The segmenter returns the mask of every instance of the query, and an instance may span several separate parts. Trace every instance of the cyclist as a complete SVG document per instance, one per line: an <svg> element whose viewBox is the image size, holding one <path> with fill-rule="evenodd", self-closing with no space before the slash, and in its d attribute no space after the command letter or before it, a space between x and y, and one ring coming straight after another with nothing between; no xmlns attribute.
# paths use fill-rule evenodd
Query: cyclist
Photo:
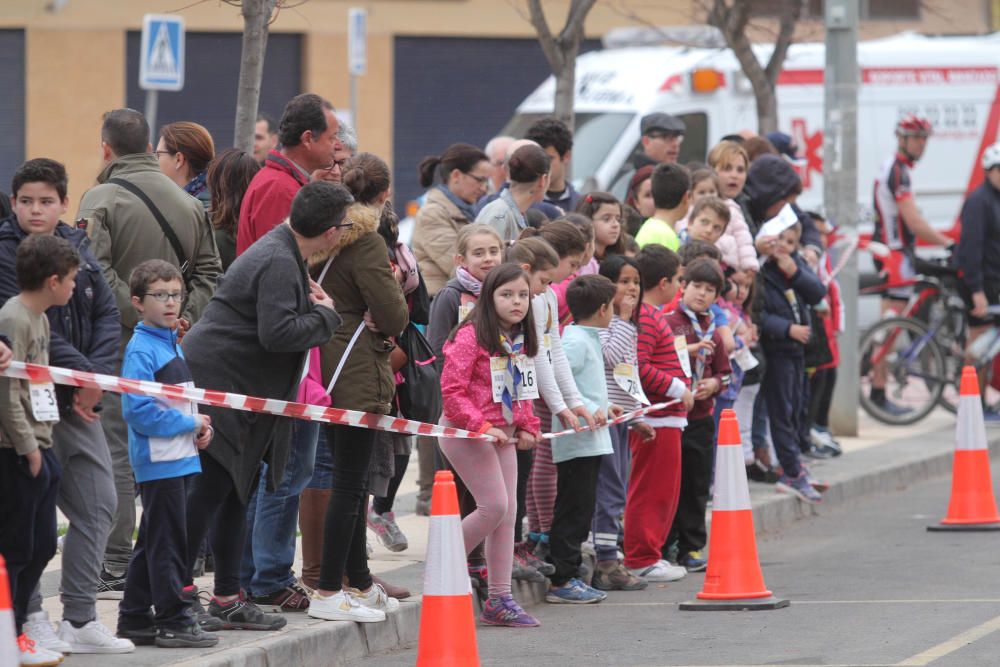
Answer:
<svg viewBox="0 0 1000 667"><path fill-rule="evenodd" d="M883 260L876 259L876 267L894 283L912 279L915 275L912 258L917 239L938 246L952 246L952 240L934 229L917 208L911 187L910 170L923 154L932 131L931 123L927 119L908 113L898 120L895 130L897 138L897 151L882 167L874 185L875 230L873 238L885 244L891 251L890 257ZM883 369L876 368L872 379L871 402L885 412L895 415L905 414L908 410L889 401L885 394L885 374ZM897 287L884 292L881 309L883 316L895 313L911 297L912 287Z"/></svg>
<svg viewBox="0 0 1000 667"><path fill-rule="evenodd" d="M969 326L968 339L969 346L995 322L987 313L988 306L1000 303L1000 264L995 260L1000 254L1000 141L985 149L981 163L985 173L983 183L971 192L964 204L960 215L961 229L955 260L961 279L960 287L970 311L968 321Z"/></svg>

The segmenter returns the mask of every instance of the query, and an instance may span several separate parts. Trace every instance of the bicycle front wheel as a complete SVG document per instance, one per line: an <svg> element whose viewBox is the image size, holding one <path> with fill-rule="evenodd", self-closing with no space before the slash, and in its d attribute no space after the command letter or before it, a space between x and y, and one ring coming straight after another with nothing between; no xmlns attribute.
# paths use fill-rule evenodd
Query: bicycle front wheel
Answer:
<svg viewBox="0 0 1000 667"><path fill-rule="evenodd" d="M925 417L937 405L948 379L948 370L944 356L928 327L919 321L908 318L888 318L874 325L862 338L860 352L860 403L867 413L881 422L892 425L902 425L914 423ZM872 397L872 388L884 388L884 397Z"/></svg>

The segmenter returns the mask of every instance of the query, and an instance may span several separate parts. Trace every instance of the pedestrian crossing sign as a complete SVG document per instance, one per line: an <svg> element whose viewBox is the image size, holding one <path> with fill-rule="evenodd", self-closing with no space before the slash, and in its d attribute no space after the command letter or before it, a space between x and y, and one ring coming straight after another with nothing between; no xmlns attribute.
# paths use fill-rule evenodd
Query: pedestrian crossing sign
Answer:
<svg viewBox="0 0 1000 667"><path fill-rule="evenodd" d="M179 91L184 87L184 48L185 34L183 17L176 15L167 15L145 14L141 42L139 84L142 89L153 90Z"/></svg>

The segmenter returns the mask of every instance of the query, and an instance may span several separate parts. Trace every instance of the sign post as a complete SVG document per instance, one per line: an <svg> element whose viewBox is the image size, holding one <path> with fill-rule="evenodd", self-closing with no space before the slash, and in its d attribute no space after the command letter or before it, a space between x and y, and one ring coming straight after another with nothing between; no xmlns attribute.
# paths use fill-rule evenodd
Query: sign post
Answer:
<svg viewBox="0 0 1000 667"><path fill-rule="evenodd" d="M367 68L367 11L363 8L349 8L348 13L348 64L350 79L350 98L351 122L356 128L358 115L358 77L365 75Z"/></svg>
<svg viewBox="0 0 1000 667"><path fill-rule="evenodd" d="M146 90L146 102L145 115L150 128L150 143L155 141L157 128L156 121L159 90L178 91L183 90L185 65L185 37L184 18L178 15L167 15L145 14L143 20L140 55L139 87Z"/></svg>

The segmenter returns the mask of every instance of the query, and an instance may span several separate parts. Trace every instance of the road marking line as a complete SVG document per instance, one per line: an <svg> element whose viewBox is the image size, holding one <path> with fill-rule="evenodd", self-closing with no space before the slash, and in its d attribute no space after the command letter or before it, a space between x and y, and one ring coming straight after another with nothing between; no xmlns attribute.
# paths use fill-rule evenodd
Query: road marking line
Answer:
<svg viewBox="0 0 1000 667"><path fill-rule="evenodd" d="M907 659L897 663L897 667L918 667L925 666L940 658L956 651L1000 629L1000 615L987 621Z"/></svg>
<svg viewBox="0 0 1000 667"><path fill-rule="evenodd" d="M979 603L996 604L1000 603L1000 598L973 598L969 599L886 599L864 600L794 600L793 605L836 605L859 604L958 604ZM676 606L679 602L621 602L609 603L605 601L601 605L602 607L615 606L631 607L660 606Z"/></svg>

